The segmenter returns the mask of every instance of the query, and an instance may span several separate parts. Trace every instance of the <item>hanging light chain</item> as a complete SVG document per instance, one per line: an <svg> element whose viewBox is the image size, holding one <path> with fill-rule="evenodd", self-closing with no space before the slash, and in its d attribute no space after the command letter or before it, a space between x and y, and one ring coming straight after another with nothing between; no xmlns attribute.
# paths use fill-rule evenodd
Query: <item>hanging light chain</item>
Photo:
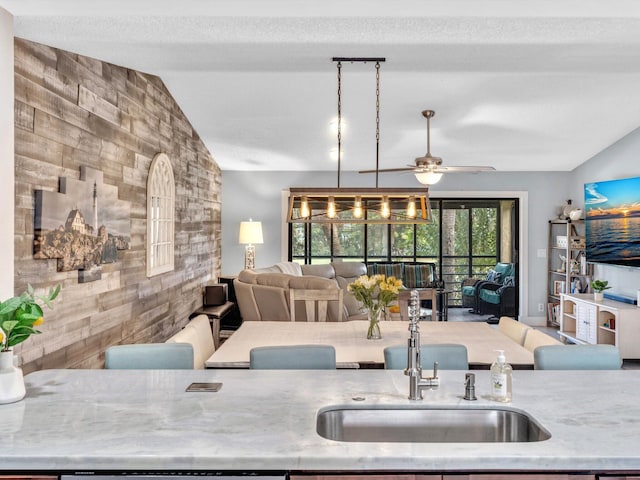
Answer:
<svg viewBox="0 0 640 480"><path fill-rule="evenodd" d="M337 184L338 188L340 187L341 165L341 133L342 125L341 102L341 70L342 66L340 60L337 63L337 78L338 82L337 91L337 97L338 105L337 103L338 115L337 135L338 145L338 171Z"/></svg>
<svg viewBox="0 0 640 480"><path fill-rule="evenodd" d="M375 66L376 70L376 174L375 183L376 189L378 186L379 160L379 150L380 128L380 63L377 61Z"/></svg>

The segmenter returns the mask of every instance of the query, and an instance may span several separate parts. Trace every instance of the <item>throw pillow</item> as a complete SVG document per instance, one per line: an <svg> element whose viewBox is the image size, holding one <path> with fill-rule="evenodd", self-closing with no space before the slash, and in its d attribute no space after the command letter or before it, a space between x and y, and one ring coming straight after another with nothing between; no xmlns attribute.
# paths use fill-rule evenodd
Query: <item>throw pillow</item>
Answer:
<svg viewBox="0 0 640 480"><path fill-rule="evenodd" d="M502 273L494 270L490 270L487 274L486 280L492 282L497 283L501 283L502 277Z"/></svg>
<svg viewBox="0 0 640 480"><path fill-rule="evenodd" d="M376 274L382 274L388 277L392 276L399 280L403 280L404 267L404 263L395 263L393 264L377 264L376 270Z"/></svg>
<svg viewBox="0 0 640 480"><path fill-rule="evenodd" d="M506 276L504 280L503 284L497 291L498 295L502 295L504 291L507 287L511 287L515 286L515 278L512 276Z"/></svg>
<svg viewBox="0 0 640 480"><path fill-rule="evenodd" d="M426 264L421 264L413 265L405 264L404 271L404 286L408 288L427 288L433 286L433 270L432 265Z"/></svg>

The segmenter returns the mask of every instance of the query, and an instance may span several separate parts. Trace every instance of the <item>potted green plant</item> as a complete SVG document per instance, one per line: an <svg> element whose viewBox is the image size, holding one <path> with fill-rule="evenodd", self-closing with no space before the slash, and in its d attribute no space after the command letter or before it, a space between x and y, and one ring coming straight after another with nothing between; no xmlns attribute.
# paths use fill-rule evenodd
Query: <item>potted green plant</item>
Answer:
<svg viewBox="0 0 640 480"><path fill-rule="evenodd" d="M28 339L30 335L42 333L35 328L43 323L43 310L37 302L39 300L52 309L52 302L57 296L60 290L60 285L50 289L47 296L36 295L32 286L28 284L28 289L21 296L9 298L5 301L0 301L0 404L9 403L21 400L25 394L24 382L21 369L17 368L14 363L14 355L12 347Z"/></svg>
<svg viewBox="0 0 640 480"><path fill-rule="evenodd" d="M591 287L594 292L594 301L598 302L603 300L603 291L612 288L608 286L608 281L596 279L591 282Z"/></svg>

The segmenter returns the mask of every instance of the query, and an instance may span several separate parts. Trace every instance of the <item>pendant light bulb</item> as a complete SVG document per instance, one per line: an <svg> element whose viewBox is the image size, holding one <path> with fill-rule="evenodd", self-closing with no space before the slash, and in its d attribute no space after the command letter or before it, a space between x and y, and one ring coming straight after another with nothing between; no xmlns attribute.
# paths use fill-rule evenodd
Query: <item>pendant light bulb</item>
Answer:
<svg viewBox="0 0 640 480"><path fill-rule="evenodd" d="M389 218L391 213L390 210L389 200L388 196L383 196L380 211L380 215L384 218Z"/></svg>
<svg viewBox="0 0 640 480"><path fill-rule="evenodd" d="M362 201L360 196L356 196L354 201L353 216L355 218L362 218L363 214L362 205Z"/></svg>
<svg viewBox="0 0 640 480"><path fill-rule="evenodd" d="M335 200L333 196L328 197L327 210L327 214L326 214L328 218L335 218L336 214L336 209Z"/></svg>
<svg viewBox="0 0 640 480"><path fill-rule="evenodd" d="M310 217L310 212L309 205L307 197L302 197L301 201L300 210L300 215L302 218L306 218Z"/></svg>
<svg viewBox="0 0 640 480"><path fill-rule="evenodd" d="M416 208L415 197L411 196L409 199L407 206L407 217L411 218L415 218L416 216Z"/></svg>

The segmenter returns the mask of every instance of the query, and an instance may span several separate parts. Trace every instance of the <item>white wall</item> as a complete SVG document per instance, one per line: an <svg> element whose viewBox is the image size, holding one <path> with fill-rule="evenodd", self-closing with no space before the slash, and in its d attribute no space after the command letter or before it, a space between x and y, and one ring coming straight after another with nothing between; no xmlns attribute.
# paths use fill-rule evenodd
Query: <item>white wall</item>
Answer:
<svg viewBox="0 0 640 480"><path fill-rule="evenodd" d="M13 24L13 15L0 7L0 226L2 233L0 237L0 301L14 295L14 167L14 67Z"/></svg>
<svg viewBox="0 0 640 480"><path fill-rule="evenodd" d="M632 132L583 164L573 172L573 184L575 204L584 207L584 197L583 188L585 183L618 179L640 176L640 128ZM636 298L637 291L640 287L640 268L608 265L595 265L595 278L606 279L611 287L610 292L629 297Z"/></svg>

